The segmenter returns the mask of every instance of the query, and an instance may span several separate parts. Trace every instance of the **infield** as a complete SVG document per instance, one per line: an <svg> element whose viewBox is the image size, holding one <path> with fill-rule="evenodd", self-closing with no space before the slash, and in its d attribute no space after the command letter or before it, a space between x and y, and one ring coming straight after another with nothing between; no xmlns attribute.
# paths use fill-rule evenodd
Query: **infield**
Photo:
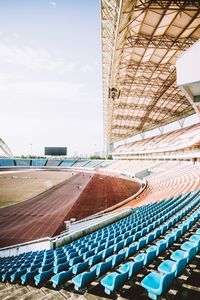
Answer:
<svg viewBox="0 0 200 300"><path fill-rule="evenodd" d="M47 190L71 177L75 173L63 171L49 171L43 170L37 171L25 170L27 171L13 172L0 172L0 207L5 207L22 202L31 198Z"/></svg>

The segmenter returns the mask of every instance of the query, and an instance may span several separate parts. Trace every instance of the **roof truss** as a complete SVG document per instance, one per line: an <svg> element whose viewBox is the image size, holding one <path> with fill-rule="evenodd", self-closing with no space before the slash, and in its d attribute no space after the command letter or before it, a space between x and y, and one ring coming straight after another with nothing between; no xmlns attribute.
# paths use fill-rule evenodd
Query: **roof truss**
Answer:
<svg viewBox="0 0 200 300"><path fill-rule="evenodd" d="M163 0L165 1L153 0L101 0L103 13L102 26L103 84L104 118L104 136L106 144L130 137L132 135L162 126L190 115L194 113L194 109L180 91L176 85L176 77L175 64L178 57L200 37L200 1Z"/></svg>

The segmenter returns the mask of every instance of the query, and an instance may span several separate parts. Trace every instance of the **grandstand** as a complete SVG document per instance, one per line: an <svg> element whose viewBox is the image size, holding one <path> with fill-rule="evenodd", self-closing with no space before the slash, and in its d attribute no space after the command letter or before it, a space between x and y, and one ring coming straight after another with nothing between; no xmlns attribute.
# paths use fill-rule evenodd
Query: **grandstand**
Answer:
<svg viewBox="0 0 200 300"><path fill-rule="evenodd" d="M113 158L117 159L124 158L128 159L130 158L135 159L143 157L153 159L168 159L173 158L186 159L190 159L194 157L199 161L200 155L200 123L194 125L156 136L118 146L112 153Z"/></svg>
<svg viewBox="0 0 200 300"><path fill-rule="evenodd" d="M113 159L23 159L8 157L0 158L0 171L12 172L33 171L38 168L44 172L51 171L68 172L72 175L69 180L33 198L18 204L0 209L0 299L109 299L200 299L199 275L200 271L200 123L198 118L200 98L199 56L200 20L200 1L191 0L101 0L104 132L104 141L106 153L112 155ZM165 126L176 121L181 127L164 133ZM184 119L191 116L196 120L191 126L184 126ZM161 134L145 137L146 132L158 128ZM126 141L136 135L140 135L140 140Z"/></svg>

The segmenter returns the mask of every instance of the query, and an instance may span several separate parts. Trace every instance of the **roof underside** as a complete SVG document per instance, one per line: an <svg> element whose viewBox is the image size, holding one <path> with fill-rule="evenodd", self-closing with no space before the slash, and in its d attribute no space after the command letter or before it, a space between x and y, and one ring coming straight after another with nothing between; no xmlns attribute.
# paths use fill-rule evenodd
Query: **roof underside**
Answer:
<svg viewBox="0 0 200 300"><path fill-rule="evenodd" d="M173 122L194 113L194 109L176 85L176 76L175 63L178 57L200 37L200 1L164 0L166 1L152 0L101 0L102 26L102 44L103 78L104 122L104 136L106 144L118 141L139 133Z"/></svg>

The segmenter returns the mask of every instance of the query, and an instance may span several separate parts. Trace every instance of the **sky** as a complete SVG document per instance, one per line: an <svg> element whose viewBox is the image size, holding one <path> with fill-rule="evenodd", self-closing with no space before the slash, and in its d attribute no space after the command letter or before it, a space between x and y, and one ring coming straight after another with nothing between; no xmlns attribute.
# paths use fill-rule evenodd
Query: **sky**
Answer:
<svg viewBox="0 0 200 300"><path fill-rule="evenodd" d="M0 5L0 108L1 112L0 123L0 136L10 147L14 155L25 155L29 154L44 155L44 146L68 146L68 155L89 154L103 149L103 127L101 69L101 41L100 18L100 0L51 0L1 0Z"/></svg>

